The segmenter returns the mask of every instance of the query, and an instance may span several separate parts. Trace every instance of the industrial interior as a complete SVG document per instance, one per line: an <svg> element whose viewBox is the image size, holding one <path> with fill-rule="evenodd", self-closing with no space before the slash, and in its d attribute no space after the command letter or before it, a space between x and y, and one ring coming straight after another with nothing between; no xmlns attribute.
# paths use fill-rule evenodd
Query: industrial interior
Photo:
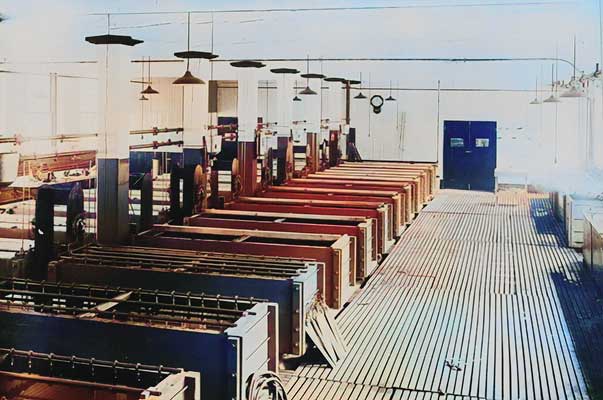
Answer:
<svg viewBox="0 0 603 400"><path fill-rule="evenodd" d="M202 400L603 399L603 8L600 0L488 0L280 1L0 0L0 400Z"/></svg>

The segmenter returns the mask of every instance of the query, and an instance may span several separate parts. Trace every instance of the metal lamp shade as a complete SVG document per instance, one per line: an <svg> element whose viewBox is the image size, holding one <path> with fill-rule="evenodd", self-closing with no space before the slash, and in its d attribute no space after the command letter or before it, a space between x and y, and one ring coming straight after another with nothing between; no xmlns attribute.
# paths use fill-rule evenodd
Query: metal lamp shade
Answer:
<svg viewBox="0 0 603 400"><path fill-rule="evenodd" d="M560 103L560 101L556 96L552 94L552 95L543 101L543 103Z"/></svg>
<svg viewBox="0 0 603 400"><path fill-rule="evenodd" d="M190 84L205 84L205 82L201 79L196 77L188 70L187 70L182 77L179 78L174 81L173 80L173 84L181 84L185 85Z"/></svg>
<svg viewBox="0 0 603 400"><path fill-rule="evenodd" d="M300 92L298 93L301 95L315 95L318 93L314 91L308 86L305 86L307 87Z"/></svg>
<svg viewBox="0 0 603 400"><path fill-rule="evenodd" d="M151 87L151 85L148 85L147 88L142 91L141 90L141 94L158 94L159 92Z"/></svg>

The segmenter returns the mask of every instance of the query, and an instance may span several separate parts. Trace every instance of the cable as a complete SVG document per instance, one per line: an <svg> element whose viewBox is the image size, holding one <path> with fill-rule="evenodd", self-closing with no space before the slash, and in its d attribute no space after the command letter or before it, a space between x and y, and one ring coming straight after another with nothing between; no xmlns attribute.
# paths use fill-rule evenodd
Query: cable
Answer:
<svg viewBox="0 0 603 400"><path fill-rule="evenodd" d="M411 9L455 8L482 7L495 7L536 6L551 5L553 6L578 3L580 1L534 1L530 2L522 1L517 2L501 2L479 3L451 4L442 3L428 4L411 4L395 6L368 6L346 7L318 7L296 8L279 8L257 9L241 9L219 10L202 10L180 11L158 11L136 12L121 12L109 13L113 15L157 15L180 14L192 13L193 14L209 14L213 13L218 14L251 13L285 12L340 11L369 11L388 10ZM92 16L106 16L106 13L92 13L86 14Z"/></svg>

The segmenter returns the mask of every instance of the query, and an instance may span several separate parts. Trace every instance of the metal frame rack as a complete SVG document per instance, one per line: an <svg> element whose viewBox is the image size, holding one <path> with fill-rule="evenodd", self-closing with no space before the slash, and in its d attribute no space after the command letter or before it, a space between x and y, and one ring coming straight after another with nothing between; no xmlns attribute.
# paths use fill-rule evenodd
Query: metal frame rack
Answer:
<svg viewBox="0 0 603 400"><path fill-rule="evenodd" d="M204 382L201 391L204 398L243 398L247 378L257 371L276 371L278 364L278 343L276 339L278 322L277 305L254 299L167 291L124 288L78 284L65 284L7 278L0 283L0 346L8 348L36 348L43 352L65 354L80 354L86 357L104 359L137 360L142 363L161 365L176 365L190 371L200 372Z"/></svg>
<svg viewBox="0 0 603 400"><path fill-rule="evenodd" d="M182 400L200 400L200 373L186 372L183 369L126 362L101 360L73 355L68 356L10 348L0 348L0 393L11 399L22 400L30 399L45 400L93 399L104 400L136 400L150 397L157 400L171 400L176 398Z"/></svg>
<svg viewBox="0 0 603 400"><path fill-rule="evenodd" d="M282 354L302 355L306 348L305 326L307 313L313 302L318 301L318 263L301 259L270 257L256 257L245 255L127 246L106 246L88 245L70 252L49 265L49 279L56 282L83 282L93 284L108 284L168 290L175 287L182 291L219 295L264 298L279 305L279 349Z"/></svg>

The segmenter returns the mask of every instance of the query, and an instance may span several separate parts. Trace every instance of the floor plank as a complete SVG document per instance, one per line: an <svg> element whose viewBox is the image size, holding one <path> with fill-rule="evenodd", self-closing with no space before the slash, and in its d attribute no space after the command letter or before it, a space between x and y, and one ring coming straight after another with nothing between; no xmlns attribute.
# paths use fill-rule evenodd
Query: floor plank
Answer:
<svg viewBox="0 0 603 400"><path fill-rule="evenodd" d="M337 318L349 351L342 361L333 369L321 364L308 362L300 366L289 383L289 396L293 399L338 398L345 399L368 398L401 399L421 398L496 399L588 399L587 382L595 399L603 384L603 369L600 365L603 347L603 304L600 292L589 276L583 272L581 254L567 248L562 226L553 218L548 196L521 192L482 193L444 190L421 212L362 290Z"/></svg>

